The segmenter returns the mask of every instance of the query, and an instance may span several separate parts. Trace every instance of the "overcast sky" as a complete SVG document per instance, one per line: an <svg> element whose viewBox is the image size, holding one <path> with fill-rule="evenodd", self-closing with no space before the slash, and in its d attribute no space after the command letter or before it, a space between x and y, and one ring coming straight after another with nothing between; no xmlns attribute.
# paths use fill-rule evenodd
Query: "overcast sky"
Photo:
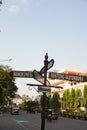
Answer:
<svg viewBox="0 0 87 130"><path fill-rule="evenodd" d="M25 70L32 71L35 69L39 71L42 68L44 64L44 57L47 52L48 54L48 60L54 59L55 62L53 67L50 70L50 71L63 69L64 68L68 69L69 68L83 71L87 71L87 60L86 62L87 56L87 0L2 0L3 2L2 6L0 8L1 9L0 14L0 31L1 29L0 36L0 59L7 59L12 58L12 62L4 62L0 64L8 65L14 70ZM34 92L27 89L26 82L30 81L29 82L31 83L30 79L17 79L17 83L19 88L19 93L22 94L29 94L29 95Z"/></svg>

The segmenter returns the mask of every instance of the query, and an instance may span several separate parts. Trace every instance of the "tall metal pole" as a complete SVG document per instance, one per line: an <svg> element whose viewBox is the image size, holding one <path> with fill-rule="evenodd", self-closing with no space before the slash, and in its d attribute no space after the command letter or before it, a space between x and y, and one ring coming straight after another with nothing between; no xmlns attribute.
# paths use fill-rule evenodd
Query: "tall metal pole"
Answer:
<svg viewBox="0 0 87 130"><path fill-rule="evenodd" d="M41 123L41 130L45 130L45 114L46 100L46 92L43 92L43 103L42 110ZM48 59L48 54L46 52L44 63L45 68L44 77L44 86L46 86L47 77L47 73Z"/></svg>

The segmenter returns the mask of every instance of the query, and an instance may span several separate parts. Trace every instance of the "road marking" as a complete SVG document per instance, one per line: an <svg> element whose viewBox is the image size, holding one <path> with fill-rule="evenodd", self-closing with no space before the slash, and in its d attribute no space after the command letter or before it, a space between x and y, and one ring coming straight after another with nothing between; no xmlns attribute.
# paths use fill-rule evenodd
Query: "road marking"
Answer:
<svg viewBox="0 0 87 130"><path fill-rule="evenodd" d="M22 120L17 120L13 118L14 121L16 122L22 127L26 130L30 130L21 123L26 123L30 121Z"/></svg>
<svg viewBox="0 0 87 130"><path fill-rule="evenodd" d="M28 130L30 129L26 127L21 123L31 123L29 124L33 127L36 127L40 129L40 128L41 127L36 124L26 120L17 120L14 118L12 118L13 120L23 128L25 129L23 130Z"/></svg>
<svg viewBox="0 0 87 130"><path fill-rule="evenodd" d="M22 120L16 120L16 122L21 123L28 123L30 121Z"/></svg>

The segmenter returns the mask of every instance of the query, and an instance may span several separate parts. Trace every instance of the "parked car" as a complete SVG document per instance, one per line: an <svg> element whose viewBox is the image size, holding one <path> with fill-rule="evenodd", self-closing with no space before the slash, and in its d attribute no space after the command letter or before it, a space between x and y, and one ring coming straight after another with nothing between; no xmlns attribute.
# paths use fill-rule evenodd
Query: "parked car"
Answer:
<svg viewBox="0 0 87 130"><path fill-rule="evenodd" d="M46 112L46 118L49 120L57 120L59 115L58 114L57 110L55 109L47 109Z"/></svg>
<svg viewBox="0 0 87 130"><path fill-rule="evenodd" d="M15 115L19 115L19 106L15 104L13 104L11 108L11 114L13 115L17 114Z"/></svg>

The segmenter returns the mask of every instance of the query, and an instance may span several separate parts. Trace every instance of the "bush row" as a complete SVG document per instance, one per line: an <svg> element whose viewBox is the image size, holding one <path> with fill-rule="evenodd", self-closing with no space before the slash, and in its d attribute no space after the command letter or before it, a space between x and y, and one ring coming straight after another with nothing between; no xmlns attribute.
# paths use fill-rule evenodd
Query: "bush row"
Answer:
<svg viewBox="0 0 87 130"><path fill-rule="evenodd" d="M60 112L60 116L71 118L76 119L80 119L87 120L87 113L85 113L79 109L75 109L73 110L61 110Z"/></svg>

